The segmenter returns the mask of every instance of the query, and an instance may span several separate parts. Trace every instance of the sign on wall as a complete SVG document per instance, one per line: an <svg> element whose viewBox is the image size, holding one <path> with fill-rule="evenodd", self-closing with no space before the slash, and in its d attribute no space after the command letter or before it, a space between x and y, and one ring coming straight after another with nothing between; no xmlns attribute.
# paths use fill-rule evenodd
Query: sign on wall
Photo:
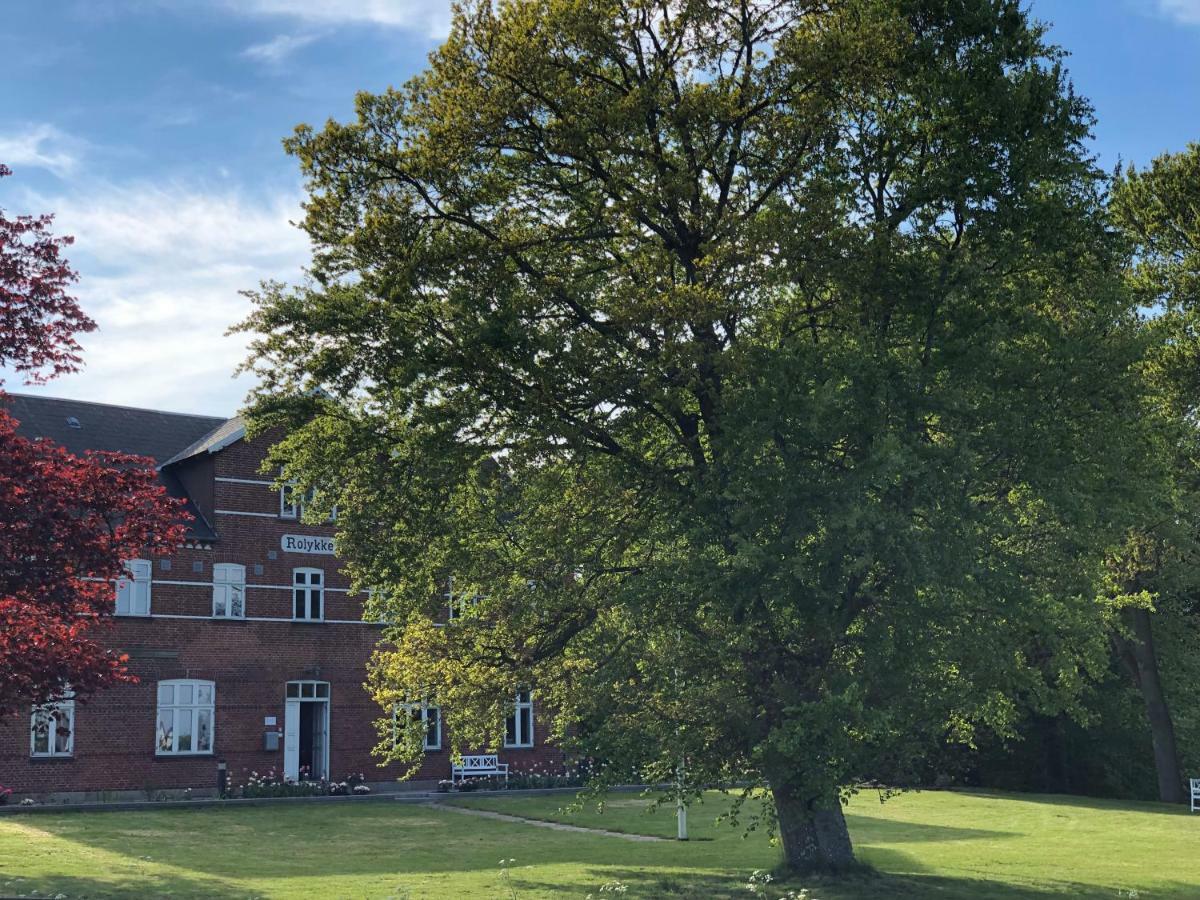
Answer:
<svg viewBox="0 0 1200 900"><path fill-rule="evenodd" d="M281 548L284 552L308 554L331 555L335 554L333 538L288 534L281 536Z"/></svg>

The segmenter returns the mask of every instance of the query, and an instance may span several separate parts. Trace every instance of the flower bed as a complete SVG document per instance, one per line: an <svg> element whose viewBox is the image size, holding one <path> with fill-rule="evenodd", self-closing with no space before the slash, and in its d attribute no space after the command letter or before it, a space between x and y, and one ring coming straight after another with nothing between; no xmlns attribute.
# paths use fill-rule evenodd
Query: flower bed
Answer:
<svg viewBox="0 0 1200 900"><path fill-rule="evenodd" d="M263 775L255 771L250 772L244 785L231 785L231 795L244 798L315 796L367 795L372 791L365 783L365 776L361 773L353 773L338 781L307 778L308 772L302 767L299 780L288 779L277 774L273 768Z"/></svg>

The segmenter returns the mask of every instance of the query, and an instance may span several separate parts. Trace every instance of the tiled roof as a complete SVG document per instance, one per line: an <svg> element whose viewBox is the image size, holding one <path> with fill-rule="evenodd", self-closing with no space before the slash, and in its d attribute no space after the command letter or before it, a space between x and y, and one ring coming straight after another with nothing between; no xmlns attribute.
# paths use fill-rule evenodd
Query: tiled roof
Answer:
<svg viewBox="0 0 1200 900"><path fill-rule="evenodd" d="M0 402L18 422L18 434L31 439L46 438L77 455L89 450L121 452L149 457L160 466L159 477L170 495L185 500L185 509L193 517L188 529L191 537L202 540L216 539L214 530L191 500L173 473L161 471L163 463L193 455L182 451L204 444L210 435L227 431L226 426L235 421L240 425L241 420L151 410L81 401L21 394L5 394Z"/></svg>
<svg viewBox="0 0 1200 900"><path fill-rule="evenodd" d="M21 394L7 394L1 402L19 423L18 432L28 438L47 438L76 454L89 450L115 451L150 457L160 464L228 422L224 419L213 417Z"/></svg>

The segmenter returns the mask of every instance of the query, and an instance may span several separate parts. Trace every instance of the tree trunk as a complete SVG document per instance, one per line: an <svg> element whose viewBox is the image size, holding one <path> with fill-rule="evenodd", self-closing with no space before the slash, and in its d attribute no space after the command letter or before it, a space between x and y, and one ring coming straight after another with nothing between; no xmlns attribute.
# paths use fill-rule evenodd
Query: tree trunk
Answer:
<svg viewBox="0 0 1200 900"><path fill-rule="evenodd" d="M772 787L786 865L791 871L801 873L842 871L854 864L853 849L841 805L836 796L821 802L816 798L804 798L787 786Z"/></svg>
<svg viewBox="0 0 1200 900"><path fill-rule="evenodd" d="M1127 621L1133 634L1131 639L1118 637L1118 647L1142 695L1150 727L1160 800L1169 803L1184 803L1183 777L1178 754L1172 717L1162 688L1153 638L1151 612L1143 608L1126 609Z"/></svg>

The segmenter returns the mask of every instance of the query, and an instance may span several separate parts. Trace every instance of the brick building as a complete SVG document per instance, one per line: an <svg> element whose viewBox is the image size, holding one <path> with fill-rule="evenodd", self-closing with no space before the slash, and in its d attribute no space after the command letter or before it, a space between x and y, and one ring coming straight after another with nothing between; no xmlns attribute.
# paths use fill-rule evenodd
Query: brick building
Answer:
<svg viewBox="0 0 1200 900"><path fill-rule="evenodd" d="M247 440L240 418L224 419L22 395L8 395L9 409L26 437L50 439L77 453L89 449L121 451L154 458L167 491L184 499L193 518L185 544L170 556L128 562L129 577L114 586L117 617L108 639L127 654L138 684L120 685L89 698L39 710L0 725L0 782L22 795L67 799L215 790L218 762L225 761L231 781L242 782L245 772L273 769L295 778L302 770L336 779L361 771L376 788L395 785L396 771L380 767L371 755L380 710L363 688L366 663L380 636L380 625L362 621L362 596L353 595L333 553L333 523L316 526L299 521L303 497L276 488L260 470L266 444ZM535 699L526 693L515 698L500 759L520 771L561 757L544 743ZM451 776L450 744L435 706L423 712L428 721L427 756L413 784Z"/></svg>

